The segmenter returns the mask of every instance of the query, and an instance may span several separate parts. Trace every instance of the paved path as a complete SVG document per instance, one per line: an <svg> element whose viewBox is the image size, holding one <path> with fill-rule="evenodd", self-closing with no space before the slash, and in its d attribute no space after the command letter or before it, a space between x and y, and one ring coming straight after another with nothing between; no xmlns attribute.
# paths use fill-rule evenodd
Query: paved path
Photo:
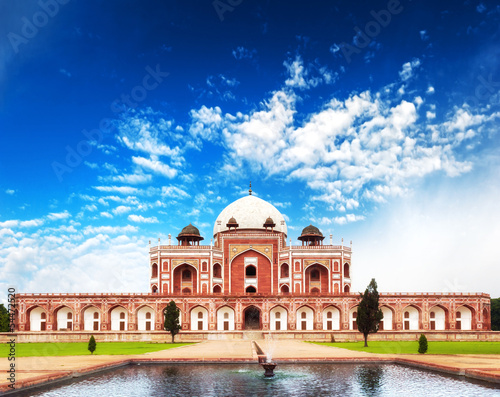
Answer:
<svg viewBox="0 0 500 397"><path fill-rule="evenodd" d="M250 340L241 341L209 341L140 355L114 356L97 355L93 356L35 357L21 357L16 359L16 389L55 380L68 378L82 374L122 365L126 365L132 361L177 362L257 362L256 351ZM271 353L273 359L279 362L319 362L350 361L354 362L381 361L396 362L493 381L500 383L500 355L410 355L376 354L355 351L292 340L282 340L276 341L260 340L256 342L264 351ZM0 360L0 371L5 374L10 365L5 357ZM6 392L8 383L4 375L0 379L0 392Z"/></svg>

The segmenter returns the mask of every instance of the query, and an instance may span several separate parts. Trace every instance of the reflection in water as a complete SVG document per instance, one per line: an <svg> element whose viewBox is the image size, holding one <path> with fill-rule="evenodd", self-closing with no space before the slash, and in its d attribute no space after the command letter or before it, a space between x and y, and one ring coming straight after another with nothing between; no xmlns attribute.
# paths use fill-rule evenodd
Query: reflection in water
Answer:
<svg viewBox="0 0 500 397"><path fill-rule="evenodd" d="M352 396L396 396L404 393L413 397L422 396L500 396L499 385L479 384L472 383L460 378L446 376L436 373L420 371L413 368L395 365L366 364L362 366L354 364L326 364L294 365L280 363L274 378L265 379L259 364L221 364L217 365L181 364L134 365L105 372L54 387L23 392L15 396L71 397L75 396L110 397L155 397L159 396L178 397L194 396L221 397L247 396L268 397L289 396L293 397Z"/></svg>
<svg viewBox="0 0 500 397"><path fill-rule="evenodd" d="M382 379L384 372L383 366L374 366L372 365L368 366L362 365L357 371L357 378L360 386L363 392L368 396L378 396L381 390L382 383Z"/></svg>

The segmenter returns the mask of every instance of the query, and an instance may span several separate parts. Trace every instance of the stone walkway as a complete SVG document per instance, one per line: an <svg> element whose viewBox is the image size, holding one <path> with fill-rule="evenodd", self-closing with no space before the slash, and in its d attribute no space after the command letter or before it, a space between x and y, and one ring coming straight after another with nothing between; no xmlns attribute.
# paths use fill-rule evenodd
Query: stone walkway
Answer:
<svg viewBox="0 0 500 397"><path fill-rule="evenodd" d="M75 356L53 357L22 357L16 359L16 389L27 387L37 384L75 377L84 374L129 364L135 362L257 362L256 350L250 340L241 341L211 341L139 355L115 356ZM287 341L281 340L277 341L261 340L257 344L267 353L271 353L273 360L279 362L332 362L336 361L351 362L394 362L466 376L500 383L500 355L397 355L364 353L333 347L324 346L293 340ZM9 367L9 362L5 358L0 360L0 370L5 374ZM0 380L0 392L8 391L6 377L2 376Z"/></svg>

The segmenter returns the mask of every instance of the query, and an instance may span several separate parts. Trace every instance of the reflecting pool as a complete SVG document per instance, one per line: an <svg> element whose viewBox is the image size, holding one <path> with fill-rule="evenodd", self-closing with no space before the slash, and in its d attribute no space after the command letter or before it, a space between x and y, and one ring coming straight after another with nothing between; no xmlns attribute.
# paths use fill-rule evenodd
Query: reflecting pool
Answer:
<svg viewBox="0 0 500 397"><path fill-rule="evenodd" d="M398 365L360 364L316 364L306 365L278 364L273 378L265 378L261 367L257 365L223 364L217 365L185 364L157 364L155 365L133 365L87 377L53 387L29 391L17 395L22 396L41 396L48 397L63 396L124 397L169 396L173 397L202 396L270 396L274 397L287 396L425 396L500 396L500 385L468 381L461 377L454 377Z"/></svg>

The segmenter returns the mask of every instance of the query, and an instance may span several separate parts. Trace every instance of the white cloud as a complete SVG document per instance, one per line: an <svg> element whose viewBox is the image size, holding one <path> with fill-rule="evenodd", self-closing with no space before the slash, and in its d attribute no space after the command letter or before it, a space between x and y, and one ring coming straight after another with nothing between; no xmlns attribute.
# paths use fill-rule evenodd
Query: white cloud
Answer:
<svg viewBox="0 0 500 397"><path fill-rule="evenodd" d="M113 214L117 215L121 215L131 211L132 207L120 205L112 210Z"/></svg>
<svg viewBox="0 0 500 397"><path fill-rule="evenodd" d="M175 186L163 186L161 192L162 196L165 196L169 198L178 199L187 198L191 196L185 191Z"/></svg>
<svg viewBox="0 0 500 397"><path fill-rule="evenodd" d="M421 63L419 59L415 59L410 62L403 64L402 69L399 73L400 77L403 82L405 82L410 79L413 75L416 68L417 69L421 64Z"/></svg>
<svg viewBox="0 0 500 397"><path fill-rule="evenodd" d="M155 217L144 217L140 215L139 215L132 214L128 216L128 220L138 223L158 223L158 219Z"/></svg>
<svg viewBox="0 0 500 397"><path fill-rule="evenodd" d="M6 194L11 195L15 194L15 190L11 189L6 189L5 192Z"/></svg>
<svg viewBox="0 0 500 397"><path fill-rule="evenodd" d="M134 233L139 229L135 226L128 225L126 226L86 226L83 230L84 235L95 234L105 234L103 235L126 233Z"/></svg>
<svg viewBox="0 0 500 397"><path fill-rule="evenodd" d="M223 120L221 114L221 110L219 107L209 108L203 105L199 110L191 110L190 115L192 120L190 125L189 132L195 140L198 147L200 146L201 140L215 141L219 138L221 129L223 124Z"/></svg>
<svg viewBox="0 0 500 397"><path fill-rule="evenodd" d="M164 176L168 178L174 178L177 174L177 169L173 168L166 164L158 160L157 156L152 155L150 159L148 159L141 157L132 157L133 162L138 165L146 169L148 169L156 173Z"/></svg>
<svg viewBox="0 0 500 397"><path fill-rule="evenodd" d="M313 65L304 66L303 60L299 55L293 60L288 60L283 63L287 70L289 76L285 82L285 85L289 87L301 89L308 89L319 85L324 82L327 84L332 84L336 79L337 75L329 71L326 67L318 68Z"/></svg>
<svg viewBox="0 0 500 397"><path fill-rule="evenodd" d="M122 194L128 194L126 195L136 194L140 193L140 190L134 187L126 186L96 186L95 189L99 191L106 192L114 192Z"/></svg>
<svg viewBox="0 0 500 397"><path fill-rule="evenodd" d="M257 52L255 49L250 50L244 47L240 46L238 46L235 50L231 51L234 58L238 60L245 59L252 59L256 56Z"/></svg>
<svg viewBox="0 0 500 397"><path fill-rule="evenodd" d="M57 220L66 219L72 216L71 215L68 211L62 211L64 212L56 213L51 213L46 217L50 220Z"/></svg>
<svg viewBox="0 0 500 397"><path fill-rule="evenodd" d="M23 236L13 234L8 240L4 238L0 239L0 272L3 280L14 280L18 290L24 292L44 293L51 292L79 292L143 292L148 290L147 277L144 273L144 267L148 262L147 243L136 238L120 235L120 232L130 233L136 231L135 227L129 226L121 229L106 227L85 229L85 235L69 236L57 233L45 235L32 234ZM108 264L116 262L116 258L120 258L120 266L111 266ZM7 288L5 281L0 281L0 288ZM118 234L112 238L108 234ZM56 277L63 273L65 277Z"/></svg>
<svg viewBox="0 0 500 397"><path fill-rule="evenodd" d="M44 220L42 219L34 219L32 220L28 220L24 221L18 220L9 220L1 222L0 223L0 227L5 228L11 228L16 227L27 228L36 227L40 226L44 224Z"/></svg>
<svg viewBox="0 0 500 397"><path fill-rule="evenodd" d="M133 174L129 174L117 175L109 177L103 179L108 179L113 182L120 182L128 184L138 184L150 182L152 180L152 176L149 174L139 173L135 173Z"/></svg>
<svg viewBox="0 0 500 397"><path fill-rule="evenodd" d="M117 122L117 128L119 132L117 139L121 144L131 150L146 153L150 155L161 156L166 156L170 158L177 164L181 164L184 160L182 156L182 145L178 144L182 141L182 137L177 130L171 120L167 120L159 113L149 108L138 110L132 110L121 120ZM171 141L172 145L167 144Z"/></svg>

